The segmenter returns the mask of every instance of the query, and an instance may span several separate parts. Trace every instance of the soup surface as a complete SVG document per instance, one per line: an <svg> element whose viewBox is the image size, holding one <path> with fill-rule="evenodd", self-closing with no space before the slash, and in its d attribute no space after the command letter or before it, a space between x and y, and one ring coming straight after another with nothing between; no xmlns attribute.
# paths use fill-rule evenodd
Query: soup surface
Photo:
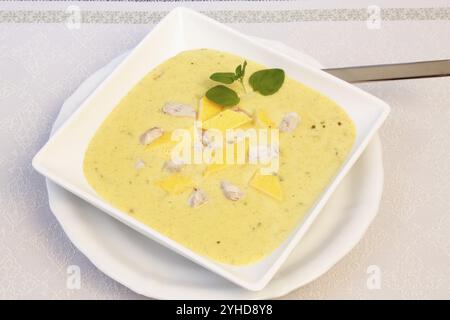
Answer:
<svg viewBox="0 0 450 320"><path fill-rule="evenodd" d="M149 73L127 94L101 125L90 142L84 158L84 173L89 183L102 198L124 212L197 253L222 263L240 265L253 263L272 253L291 233L300 222L343 163L351 149L355 138L355 128L347 114L332 100L288 77L280 89L274 95L264 96L251 90L248 84L248 75L265 68L249 60L244 81L246 89L237 81L228 86L240 95L241 100L237 107L223 108L204 98L205 91L218 84L208 78L213 72L232 71L243 62L243 58L227 53L206 49L183 52L161 64ZM184 164L168 165L175 142L171 140L171 134L175 129L192 127L195 118L226 126L228 122L221 122L220 113L229 110L249 118L241 127L278 128L288 114L298 115L298 124L291 130L279 132L279 171L272 175L260 177L258 164L232 164L228 165ZM189 113L184 116L175 115L162 111L168 103L190 106L196 111L194 117ZM228 189L224 182L239 190L237 197L233 198L233 188ZM149 132L149 128L159 128L159 132ZM142 137L147 132L150 136Z"/></svg>

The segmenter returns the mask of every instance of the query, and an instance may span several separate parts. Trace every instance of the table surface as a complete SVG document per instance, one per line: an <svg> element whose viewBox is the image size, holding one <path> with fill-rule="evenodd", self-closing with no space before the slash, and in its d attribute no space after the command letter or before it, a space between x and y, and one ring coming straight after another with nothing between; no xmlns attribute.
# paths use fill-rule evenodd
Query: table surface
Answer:
<svg viewBox="0 0 450 320"><path fill-rule="evenodd" d="M26 2L0 1L0 298L35 298L137 299L141 297L101 273L69 241L49 209L44 179L31 168L31 158L47 140L51 126L63 102L86 77L126 50L135 46L168 10L176 5L171 1L107 2ZM361 84L357 86L389 103L393 111L380 132L383 145L385 172L385 187L379 214L359 244L331 270L315 281L282 298L288 299L393 298L450 298L450 77ZM260 1L251 3L238 1L187 1L184 5L200 10L247 34L281 41L316 58L328 67L401 62L450 58L450 9L448 1L382 1L377 1L381 9L380 29L367 28L367 1L341 1L339 8L331 1ZM80 290L69 290L66 286L68 265L80 265L82 280ZM83 21L79 29L68 28L66 11L69 5L76 5L81 9ZM367 285L371 272L374 265L381 275L380 288L374 289Z"/></svg>

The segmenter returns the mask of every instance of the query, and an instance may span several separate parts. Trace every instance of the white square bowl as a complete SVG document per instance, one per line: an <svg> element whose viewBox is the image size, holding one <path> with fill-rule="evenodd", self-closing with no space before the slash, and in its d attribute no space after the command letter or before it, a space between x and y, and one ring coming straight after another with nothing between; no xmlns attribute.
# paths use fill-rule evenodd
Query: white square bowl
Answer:
<svg viewBox="0 0 450 320"><path fill-rule="evenodd" d="M61 128L54 134L33 159L33 166L38 172L134 229L210 270L249 290L260 290L267 284L306 232L336 187L360 155L376 131L388 115L390 108L386 103L347 83L309 65L300 58L295 60L264 45L251 38L194 11L183 8L177 8L170 12L141 42L131 53L91 95ZM140 81L146 74L159 64L182 51L197 48L208 48L231 52L270 67L280 67L287 71L288 76L313 88L337 102L349 115L355 123L357 134L353 149L343 165L305 217L281 246L270 255L259 262L246 266L234 266L218 263L195 253L110 205L98 196L88 183L83 173L83 158L88 145L96 130L107 116L134 85Z"/></svg>

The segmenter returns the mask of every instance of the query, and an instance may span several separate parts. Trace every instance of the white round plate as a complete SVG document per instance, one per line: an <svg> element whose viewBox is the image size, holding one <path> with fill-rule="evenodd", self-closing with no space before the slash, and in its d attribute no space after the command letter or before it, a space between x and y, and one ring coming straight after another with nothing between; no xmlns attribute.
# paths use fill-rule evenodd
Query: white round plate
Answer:
<svg viewBox="0 0 450 320"><path fill-rule="evenodd" d="M69 192L47 180L50 208L73 244L99 269L110 277L134 291L148 297L167 299L267 299L281 296L319 277L333 266L357 244L376 215L381 197L383 182L383 173L381 145L377 135L354 166L341 183L308 232L273 279L262 291L254 292L245 290L201 267L138 233ZM54 125L52 133L74 112L87 97L120 62L129 53L125 53L89 77L65 102ZM278 42L270 42L272 46L288 55L299 57L311 64L319 65L315 60Z"/></svg>

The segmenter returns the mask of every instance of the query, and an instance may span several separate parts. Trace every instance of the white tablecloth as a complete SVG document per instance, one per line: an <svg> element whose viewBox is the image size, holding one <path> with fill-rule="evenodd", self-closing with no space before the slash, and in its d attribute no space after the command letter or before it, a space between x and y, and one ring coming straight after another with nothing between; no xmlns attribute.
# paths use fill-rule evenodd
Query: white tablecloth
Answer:
<svg viewBox="0 0 450 320"><path fill-rule="evenodd" d="M62 103L87 76L127 49L133 47L175 3L166 1L154 2L21 2L7 1L0 4L0 298L141 298L134 293L102 274L71 244L49 210L44 179L30 168L32 156L47 140L51 125ZM364 84L359 86L391 104L392 113L381 131L385 169L385 189L379 214L363 239L352 252L321 278L285 297L290 299L323 298L450 298L450 78L441 78ZM394 1L381 0L377 2L381 9L381 29L368 29L366 7L373 2L341 1L338 8L332 1L260 1L256 2L224 1L186 1L184 5L201 10L243 32L284 42L315 57L328 67L450 58L450 6L449 1ZM65 23L65 10L70 5L76 5L85 13L80 29L69 29ZM67 265L79 265L82 272L81 290L67 290ZM372 291L367 286L368 266L376 265L381 273L381 289Z"/></svg>

